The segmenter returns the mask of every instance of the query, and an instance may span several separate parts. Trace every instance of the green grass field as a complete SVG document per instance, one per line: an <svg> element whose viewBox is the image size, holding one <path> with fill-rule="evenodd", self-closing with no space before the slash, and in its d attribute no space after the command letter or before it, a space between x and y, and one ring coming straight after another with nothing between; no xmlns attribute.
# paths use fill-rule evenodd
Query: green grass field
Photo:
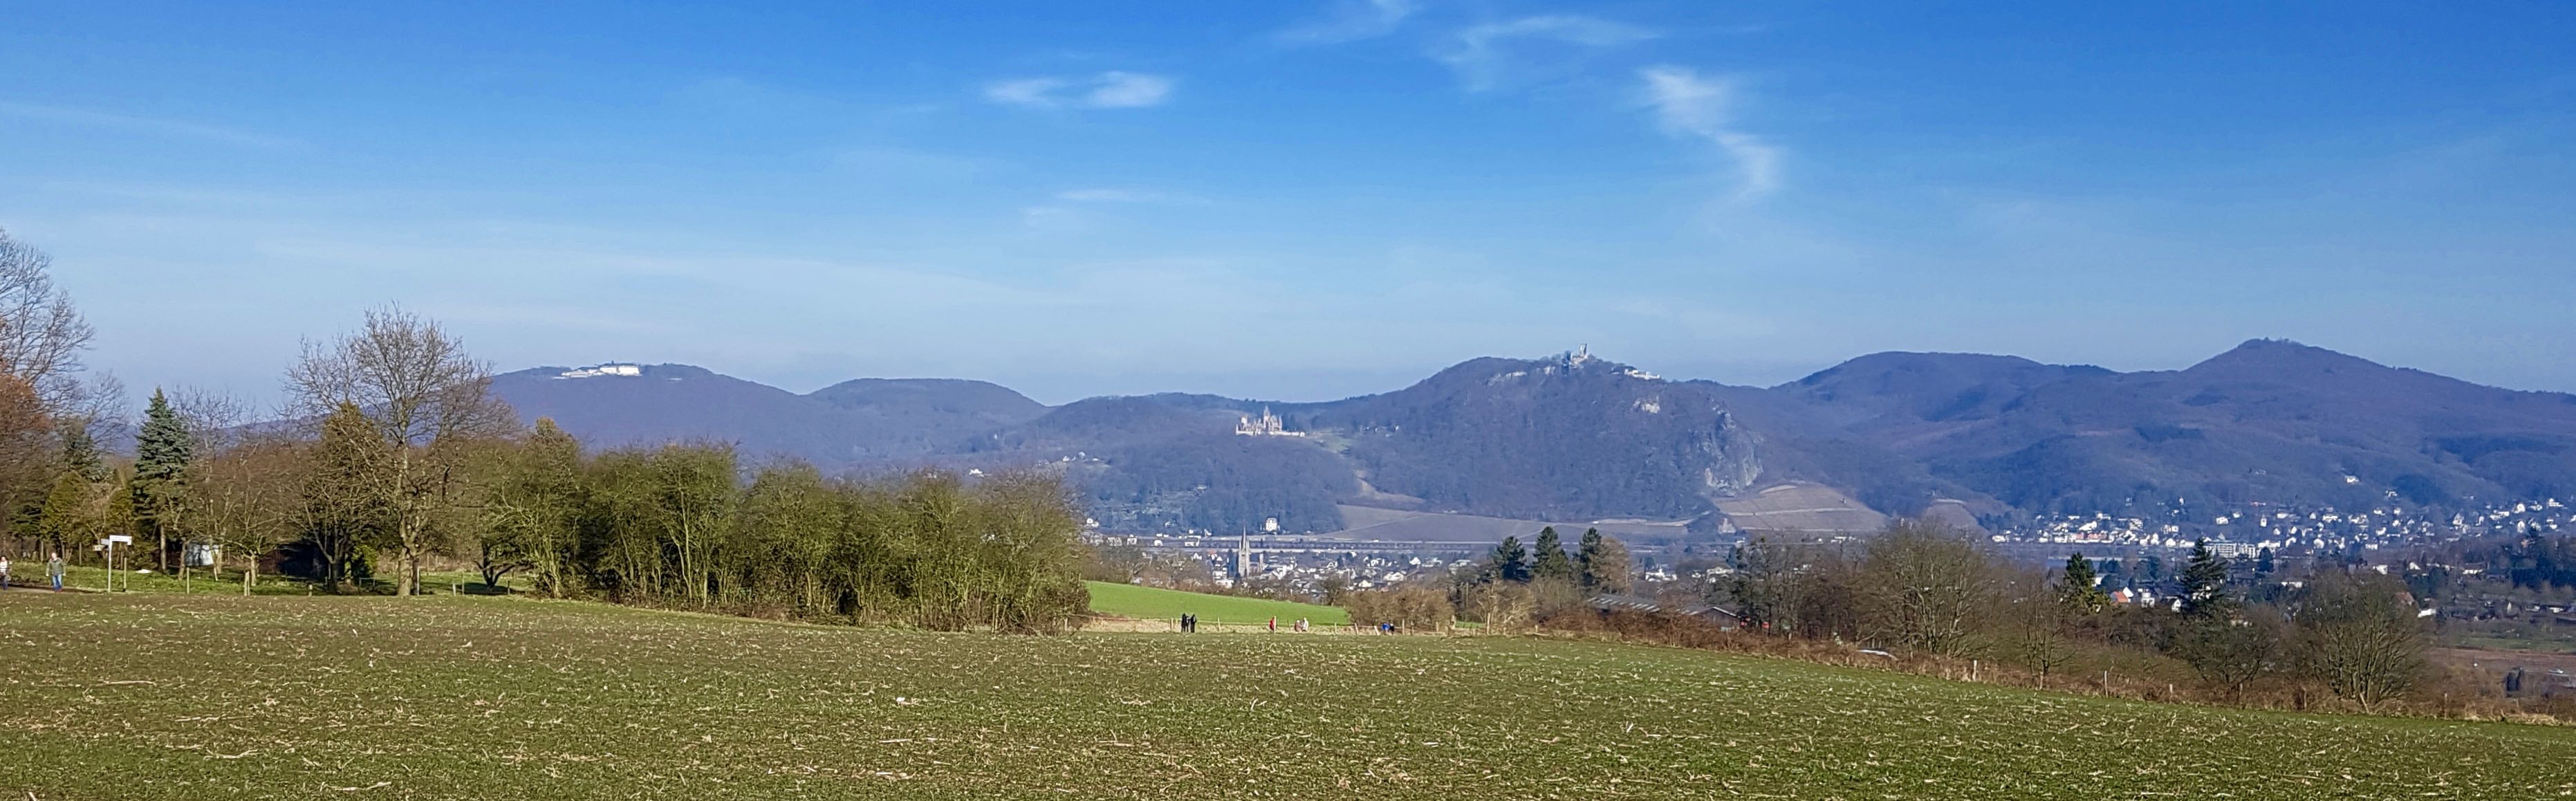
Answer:
<svg viewBox="0 0 2576 801"><path fill-rule="evenodd" d="M2240 711L2119 701L1672 649L1525 638L1125 634L1019 637L821 627L514 598L124 596L11 592L0 607L0 799L342 798L1212 798L1341 799L1636 798L1988 799L2047 798L2560 798L2576 793L2576 729Z"/></svg>
<svg viewBox="0 0 2576 801"><path fill-rule="evenodd" d="M1092 612L1148 620L1176 620L1185 613L1198 615L1204 624L1259 625L1277 617L1282 627L1299 618L1306 618L1315 626L1343 626L1349 623L1348 613L1339 607L1217 595L1094 581L1086 582L1090 591Z"/></svg>

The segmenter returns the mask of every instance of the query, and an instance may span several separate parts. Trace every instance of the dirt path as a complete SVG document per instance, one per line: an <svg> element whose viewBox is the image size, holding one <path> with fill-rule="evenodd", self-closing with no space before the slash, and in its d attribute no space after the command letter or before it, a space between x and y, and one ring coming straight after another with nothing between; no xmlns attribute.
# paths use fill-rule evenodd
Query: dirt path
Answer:
<svg viewBox="0 0 2576 801"><path fill-rule="evenodd" d="M2434 658L2445 663L2465 666L2474 665L2500 671L2520 667L2527 671L2542 672L2561 669L2576 674L2576 654L2458 648L2435 648L2431 653Z"/></svg>

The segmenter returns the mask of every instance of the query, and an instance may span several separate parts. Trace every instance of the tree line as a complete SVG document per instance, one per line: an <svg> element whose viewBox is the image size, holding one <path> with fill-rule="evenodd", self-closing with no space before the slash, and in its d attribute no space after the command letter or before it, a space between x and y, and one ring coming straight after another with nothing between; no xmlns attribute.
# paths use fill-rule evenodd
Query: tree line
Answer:
<svg viewBox="0 0 2576 801"><path fill-rule="evenodd" d="M265 564L289 570L325 592L422 593L424 569L461 560L475 565L488 591L516 572L539 594L815 620L1031 632L1061 630L1088 607L1079 577L1081 516L1057 478L1032 472L975 478L933 472L866 478L827 476L802 463L745 467L728 444L699 442L591 453L549 420L527 427L491 391L491 371L438 323L396 308L369 311L357 332L308 344L286 373L283 422L251 423L245 404L207 393L152 393L127 461L104 453L94 433L117 403L111 382L71 380L90 333L65 293L51 286L42 252L0 235L0 392L0 498L11 510L0 548L22 556L84 556L101 537L132 535L142 564L187 575L201 556L220 554L213 571L233 568L249 593Z"/></svg>
<svg viewBox="0 0 2576 801"><path fill-rule="evenodd" d="M1008 473L972 480L941 471L874 479L834 478L802 463L761 467L746 481L729 446L686 443L584 456L571 437L543 419L528 437L494 444L475 482L484 491L470 549L488 584L514 569L525 570L535 591L552 596L595 594L627 602L831 621L891 623L943 630L985 628L1017 633L1063 630L1088 608L1088 594L1079 578L1081 517L1055 478L1035 473Z"/></svg>
<svg viewBox="0 0 2576 801"><path fill-rule="evenodd" d="M1547 526L1526 547L1517 536L1506 536L1483 561L1437 576L1420 577L1399 586L1370 591L1343 593L1339 601L1361 625L1388 623L1407 630L1446 631L1459 619L1477 622L1494 631L1513 631L1549 618L1590 611L1590 598L1629 593L1634 583L1630 557L1623 543L1588 528L1570 554L1555 527Z"/></svg>
<svg viewBox="0 0 2576 801"><path fill-rule="evenodd" d="M1708 588L1715 599L1732 604L1747 629L1767 636L1846 642L1944 658L1981 658L2019 665L2043 680L2079 665L2125 673L2165 660L2186 666L2210 693L2223 700L2244 700L2249 692L2266 691L2306 707L2318 689L2368 710L2379 708L2431 679L2424 624L2403 580L2340 564L2324 564L2300 578L2257 589L2203 543L2197 543L2167 588L2170 601L2149 605L2116 604L2103 587L2095 563L2075 554L2059 569L2042 573L2007 566L1960 532L1920 521L1900 521L1862 543L1812 543L1753 537L1732 554L1731 572Z"/></svg>

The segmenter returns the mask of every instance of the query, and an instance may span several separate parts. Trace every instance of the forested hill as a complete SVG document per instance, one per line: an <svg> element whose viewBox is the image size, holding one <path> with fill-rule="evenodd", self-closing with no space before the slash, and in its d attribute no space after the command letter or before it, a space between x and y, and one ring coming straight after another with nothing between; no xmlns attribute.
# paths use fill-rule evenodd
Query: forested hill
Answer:
<svg viewBox="0 0 2576 801"><path fill-rule="evenodd" d="M1999 357L1880 353L1765 391L1776 430L1808 446L1806 455L1828 483L1858 488L1872 504L1898 512L1938 494L2031 511L2112 511L2179 500L2188 505L2257 501L2367 507L2393 496L2423 506L2471 496L2493 500L2576 497L2576 396L2486 387L2285 341L2256 340L2184 370L2120 373L2088 367L2055 367Z"/></svg>
<svg viewBox="0 0 2576 801"><path fill-rule="evenodd" d="M802 395L686 365L632 365L633 375L601 370L543 367L496 376L493 389L529 420L547 416L587 443L602 446L646 445L672 441L705 440L735 443L747 458L791 457L830 467L848 467L946 452L962 441L1044 415L1048 408L1007 388L986 382L945 379L860 379Z"/></svg>
<svg viewBox="0 0 2576 801"><path fill-rule="evenodd" d="M1466 361L1398 391L1327 402L1279 403L1185 394L1098 398L1048 408L997 384L947 379L862 379L801 395L679 364L610 371L545 368L500 376L495 388L527 417L548 416L596 447L697 439L736 442L748 458L792 457L840 470L942 464L964 468L1044 464L1072 475L1102 522L1121 529L1246 531L1275 516L1291 531L1340 529L1342 504L1557 520L1626 517L1716 522L1714 501L1791 481L1828 485L1888 514L1913 514L1938 499L1956 499L1978 513L2115 511L2242 500L2367 506L2392 496L2423 505L2459 499L2576 498L2576 396L2491 388L2284 341L2254 341L2187 369L2130 373L1975 354L1885 353L1863 356L1783 386L1760 388L1668 379L1589 355ZM1238 436L1236 423L1269 409L1294 436Z"/></svg>

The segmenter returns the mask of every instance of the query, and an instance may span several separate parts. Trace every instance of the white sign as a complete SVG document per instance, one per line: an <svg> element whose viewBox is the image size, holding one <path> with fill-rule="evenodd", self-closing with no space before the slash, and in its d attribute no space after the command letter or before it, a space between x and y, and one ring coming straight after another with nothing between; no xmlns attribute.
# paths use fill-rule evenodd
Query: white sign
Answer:
<svg viewBox="0 0 2576 801"><path fill-rule="evenodd" d="M130 544L134 541L132 535L110 535L109 540L117 544Z"/></svg>

